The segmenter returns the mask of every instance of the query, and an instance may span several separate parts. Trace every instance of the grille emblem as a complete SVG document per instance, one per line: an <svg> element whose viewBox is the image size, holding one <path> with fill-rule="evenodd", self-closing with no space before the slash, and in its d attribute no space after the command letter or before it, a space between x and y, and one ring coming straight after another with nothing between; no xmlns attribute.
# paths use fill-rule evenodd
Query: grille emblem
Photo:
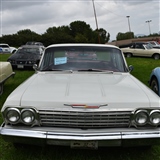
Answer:
<svg viewBox="0 0 160 160"><path fill-rule="evenodd" d="M64 104L65 106L69 106L73 108L77 108L88 109L97 109L104 106L108 106L108 104L98 105L93 105L79 104Z"/></svg>

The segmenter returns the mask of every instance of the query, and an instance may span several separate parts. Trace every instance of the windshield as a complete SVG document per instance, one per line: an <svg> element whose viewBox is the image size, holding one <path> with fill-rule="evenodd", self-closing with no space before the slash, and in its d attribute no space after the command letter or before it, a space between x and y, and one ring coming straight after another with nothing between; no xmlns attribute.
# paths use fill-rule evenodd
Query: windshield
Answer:
<svg viewBox="0 0 160 160"><path fill-rule="evenodd" d="M9 46L7 45L0 45L1 48L9 48Z"/></svg>
<svg viewBox="0 0 160 160"><path fill-rule="evenodd" d="M154 47L150 44L144 44L144 46L148 49L152 49Z"/></svg>
<svg viewBox="0 0 160 160"><path fill-rule="evenodd" d="M153 45L159 45L158 42L154 41L149 42Z"/></svg>
<svg viewBox="0 0 160 160"><path fill-rule="evenodd" d="M38 48L21 48L17 50L16 54L40 54L40 52Z"/></svg>
<svg viewBox="0 0 160 160"><path fill-rule="evenodd" d="M125 72L126 70L125 64L123 58L121 51L119 49L110 47L104 47L76 46L71 46L69 47L53 47L46 49L44 56L40 66L40 70L42 71L59 70L69 70L76 71L95 70L93 71L99 70L119 72Z"/></svg>

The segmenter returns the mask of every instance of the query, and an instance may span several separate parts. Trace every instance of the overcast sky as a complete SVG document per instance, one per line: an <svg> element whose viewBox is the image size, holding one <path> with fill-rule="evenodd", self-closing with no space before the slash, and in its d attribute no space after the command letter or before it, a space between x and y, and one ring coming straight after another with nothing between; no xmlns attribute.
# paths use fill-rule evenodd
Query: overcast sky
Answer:
<svg viewBox="0 0 160 160"><path fill-rule="evenodd" d="M68 25L72 22L77 21L83 21L90 25L93 30L97 29L96 25L93 7L93 0L0 0L0 35L5 35L17 33L17 31L25 29L29 29L39 34L43 34L50 27L56 27L64 25ZM94 0L95 7L97 16L98 28L104 28L111 36L111 40L115 39L118 32L126 33L129 29L128 18L125 16L130 16L129 19L131 31L135 34L143 34L147 35L151 32L152 33L158 33L160 30L160 0ZM151 20L150 24L145 22Z"/></svg>

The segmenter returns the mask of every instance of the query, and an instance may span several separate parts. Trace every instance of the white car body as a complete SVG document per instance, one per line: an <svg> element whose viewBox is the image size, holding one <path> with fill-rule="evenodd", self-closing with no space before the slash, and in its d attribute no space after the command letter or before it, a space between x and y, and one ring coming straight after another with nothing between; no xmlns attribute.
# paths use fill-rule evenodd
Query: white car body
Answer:
<svg viewBox="0 0 160 160"><path fill-rule="evenodd" d="M8 78L11 78L9 77L14 76L15 72L13 72L11 64L8 62L0 62L0 96L3 92L3 88L4 84Z"/></svg>
<svg viewBox="0 0 160 160"><path fill-rule="evenodd" d="M16 52L18 49L14 47L10 47L10 53L12 53L12 54Z"/></svg>
<svg viewBox="0 0 160 160"><path fill-rule="evenodd" d="M34 75L25 83L17 88L8 98L4 105L5 106L13 106L11 105L20 106L18 105L26 106L30 106L31 104L38 109L43 109L44 106L47 106L48 110L52 108L54 103L55 103L54 109L59 108L59 106L64 106L62 107L68 109L68 107L62 105L70 103L74 104L78 102L81 103L82 98L84 104L98 104L96 105L105 104L109 104L102 108L104 109L106 108L112 111L113 107L117 110L122 108L126 110L130 110L135 109L139 107L139 103L141 103L141 106L149 107L154 106L159 106L159 97L155 96L154 92L151 92L149 88L142 84L134 77L129 74L131 73L122 73L106 74L102 73L96 74L95 73L89 74L85 74L81 73L74 73L66 75L60 73L54 74L56 73L38 73ZM123 85L127 83L129 85ZM120 95L126 95L124 96L118 96ZM136 97L141 97L139 99ZM21 98L18 96L21 95Z"/></svg>
<svg viewBox="0 0 160 160"><path fill-rule="evenodd" d="M122 52L116 47L108 45L86 44L62 44L60 45L52 45L46 48L45 52L42 57L40 64L36 73L23 83L15 90L10 94L3 106L1 111L5 122L1 126L0 133L5 139L14 143L24 143L46 145L44 144L69 146L73 148L96 148L104 146L116 146L149 145L160 144L160 98L150 89L130 74L129 70ZM76 66L80 61L84 62L98 64L103 64L106 59L115 61L118 57L125 70L121 71L116 69L111 70L94 68L85 70L84 64L80 66L79 70L72 68L63 70L55 68L69 64L76 59ZM64 57L71 52L75 53L75 57ZM43 69L47 66L46 62L53 62L53 64L48 64L51 68ZM100 60L103 54L109 55L107 57L103 57L103 61ZM48 56L53 54L54 58L48 58ZM88 51L82 54L80 51L86 51L85 48ZM68 52L68 48L72 49ZM95 60L95 54L97 55Z"/></svg>
<svg viewBox="0 0 160 160"><path fill-rule="evenodd" d="M10 47L8 44L2 43L0 45L0 53L13 53L17 51L17 48L13 47Z"/></svg>
<svg viewBox="0 0 160 160"><path fill-rule="evenodd" d="M142 42L134 42L132 46L125 48L121 48L121 49L126 57L136 56L145 57L151 57L155 59L160 59L160 50L156 48L154 48L148 44L146 42L146 44Z"/></svg>
<svg viewBox="0 0 160 160"><path fill-rule="evenodd" d="M2 51L2 53L11 53L11 52L10 48L8 44L2 43L1 45L0 43L0 47Z"/></svg>

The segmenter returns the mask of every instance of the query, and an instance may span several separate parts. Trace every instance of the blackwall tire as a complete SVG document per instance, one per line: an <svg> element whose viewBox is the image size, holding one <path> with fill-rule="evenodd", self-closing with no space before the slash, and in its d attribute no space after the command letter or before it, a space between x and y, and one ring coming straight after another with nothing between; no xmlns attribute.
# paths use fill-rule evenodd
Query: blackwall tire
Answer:
<svg viewBox="0 0 160 160"><path fill-rule="evenodd" d="M154 56L153 54L153 58L156 60L160 59L160 55L159 54L155 54Z"/></svg>
<svg viewBox="0 0 160 160"><path fill-rule="evenodd" d="M159 88L158 84L157 79L154 78L151 82L151 88L158 96L159 94Z"/></svg>
<svg viewBox="0 0 160 160"><path fill-rule="evenodd" d="M130 53L126 53L126 57L128 58L132 57L132 54Z"/></svg>

